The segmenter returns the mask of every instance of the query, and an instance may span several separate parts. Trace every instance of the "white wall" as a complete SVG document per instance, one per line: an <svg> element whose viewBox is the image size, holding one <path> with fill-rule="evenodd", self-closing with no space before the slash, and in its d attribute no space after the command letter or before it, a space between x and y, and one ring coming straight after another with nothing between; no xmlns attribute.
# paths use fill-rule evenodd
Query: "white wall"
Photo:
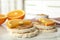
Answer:
<svg viewBox="0 0 60 40"><path fill-rule="evenodd" d="M22 0L0 0L0 13L5 14L9 12L10 11L17 9L20 9L18 10L22 9Z"/></svg>
<svg viewBox="0 0 60 40"><path fill-rule="evenodd" d="M48 1L47 0L25 0L25 10L27 15L26 15L26 18L29 18L30 17L30 18L34 18L35 17L34 14L40 14L43 13L49 15L51 18L54 18L54 17L60 17L60 0L48 0ZM22 0L0 0L0 6L1 8L0 8L0 13L5 14L8 13L9 11L15 10L15 9L22 9L23 8ZM27 16L29 16L27 17ZM31 14L31 15L30 14ZM33 14L33 15L32 14ZM33 16L33 17L32 17Z"/></svg>
<svg viewBox="0 0 60 40"><path fill-rule="evenodd" d="M53 18L56 17L60 17L60 0L47 0L49 1L45 0L26 0L25 3L25 10L27 14L39 14L43 13L49 15L49 17ZM28 17L30 17L34 16L32 15L30 16Z"/></svg>

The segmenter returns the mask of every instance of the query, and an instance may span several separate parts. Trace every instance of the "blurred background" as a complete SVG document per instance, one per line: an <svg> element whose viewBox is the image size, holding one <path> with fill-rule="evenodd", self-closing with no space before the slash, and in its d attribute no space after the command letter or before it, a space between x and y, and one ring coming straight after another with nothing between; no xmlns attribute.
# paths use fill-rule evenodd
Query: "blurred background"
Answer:
<svg viewBox="0 0 60 40"><path fill-rule="evenodd" d="M10 11L15 10L21 10L21 9L25 11L26 15L26 18L28 18L31 17L29 18L34 18L35 16L34 15L43 13L44 14L50 15L48 16L51 18L55 18L60 17L60 0L0 0L0 13L5 14L6 14ZM29 17L27 17L27 16L28 16Z"/></svg>

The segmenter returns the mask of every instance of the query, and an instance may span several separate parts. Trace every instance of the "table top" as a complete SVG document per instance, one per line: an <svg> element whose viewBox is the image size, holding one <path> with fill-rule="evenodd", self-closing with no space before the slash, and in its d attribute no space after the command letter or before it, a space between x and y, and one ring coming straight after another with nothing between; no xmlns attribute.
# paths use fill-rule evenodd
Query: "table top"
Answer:
<svg viewBox="0 0 60 40"><path fill-rule="evenodd" d="M57 25L57 30L59 31L52 33L42 33L41 35L41 32L38 36L31 38L14 38L10 35L9 34L7 29L5 23L1 25L0 26L0 40L60 40L60 24L58 22ZM57 18L54 20L60 21L59 19L60 19L60 18ZM33 21L33 20L32 19L32 21Z"/></svg>

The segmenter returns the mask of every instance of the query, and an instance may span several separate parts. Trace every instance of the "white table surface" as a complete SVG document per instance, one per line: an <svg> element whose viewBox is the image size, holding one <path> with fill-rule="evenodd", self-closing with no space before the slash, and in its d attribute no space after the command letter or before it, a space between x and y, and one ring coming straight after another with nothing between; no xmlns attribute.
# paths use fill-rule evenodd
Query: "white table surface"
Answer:
<svg viewBox="0 0 60 40"><path fill-rule="evenodd" d="M6 25L4 24L0 26L0 40L60 40L60 28L56 28L59 30L57 32L53 33L40 33L36 36L32 38L19 38L13 37L10 35L9 34L6 28Z"/></svg>

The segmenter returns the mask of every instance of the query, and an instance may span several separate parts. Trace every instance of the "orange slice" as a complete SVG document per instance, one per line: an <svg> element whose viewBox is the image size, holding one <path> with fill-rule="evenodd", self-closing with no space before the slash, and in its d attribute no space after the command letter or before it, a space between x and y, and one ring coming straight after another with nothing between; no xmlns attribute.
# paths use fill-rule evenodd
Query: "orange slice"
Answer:
<svg viewBox="0 0 60 40"><path fill-rule="evenodd" d="M8 28L12 29L16 28L15 29L17 28L20 29L24 29L33 27L32 24L33 23L29 20L24 20L18 19L14 19L12 20L8 20L8 22L6 24Z"/></svg>
<svg viewBox="0 0 60 40"><path fill-rule="evenodd" d="M51 26L55 24L55 22L53 20L45 18L41 18L38 20L46 26Z"/></svg>
<svg viewBox="0 0 60 40"><path fill-rule="evenodd" d="M30 20L25 20L23 21L25 25L28 25L32 23Z"/></svg>
<svg viewBox="0 0 60 40"><path fill-rule="evenodd" d="M25 15L25 12L22 10L14 10L16 11L12 11L7 14L9 15L7 15L9 20L14 19L23 19Z"/></svg>
<svg viewBox="0 0 60 40"><path fill-rule="evenodd" d="M7 18L5 15L1 14L0 15L0 25L4 23Z"/></svg>
<svg viewBox="0 0 60 40"><path fill-rule="evenodd" d="M5 24L9 27L7 28L16 28L21 24L23 24L22 20L18 19L13 19L15 20L7 20L9 21Z"/></svg>

